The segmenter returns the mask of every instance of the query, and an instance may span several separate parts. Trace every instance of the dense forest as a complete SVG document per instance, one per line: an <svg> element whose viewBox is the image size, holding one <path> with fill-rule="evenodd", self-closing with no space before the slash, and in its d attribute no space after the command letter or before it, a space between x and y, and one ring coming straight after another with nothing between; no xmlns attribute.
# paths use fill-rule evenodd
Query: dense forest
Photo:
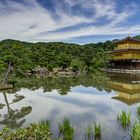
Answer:
<svg viewBox="0 0 140 140"><path fill-rule="evenodd" d="M54 68L62 68L62 70L69 68L72 70L87 71L97 70L105 65L108 59L106 52L113 49L114 48L114 44L110 41L106 41L105 43L100 43L102 42L95 44L93 43L84 45L72 44L58 42L40 43L42 42L34 43L22 42L20 41L8 39L9 40L4 40L0 42L0 72L4 72L7 68L9 63L11 63L14 70L14 71L19 72L24 72L28 70L31 70L39 66L42 68L44 67L48 69L48 71L53 71Z"/></svg>

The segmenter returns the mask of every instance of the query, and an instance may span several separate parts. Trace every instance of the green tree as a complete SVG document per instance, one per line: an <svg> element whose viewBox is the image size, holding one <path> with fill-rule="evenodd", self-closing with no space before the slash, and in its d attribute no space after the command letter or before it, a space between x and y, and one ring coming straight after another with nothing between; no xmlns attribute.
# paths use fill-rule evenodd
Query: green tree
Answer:
<svg viewBox="0 0 140 140"><path fill-rule="evenodd" d="M82 65L79 60L72 60L71 63L72 70L75 72L80 70Z"/></svg>
<svg viewBox="0 0 140 140"><path fill-rule="evenodd" d="M71 62L71 57L68 55L64 53L60 53L58 57L58 65L63 68L61 69L63 70L70 66Z"/></svg>

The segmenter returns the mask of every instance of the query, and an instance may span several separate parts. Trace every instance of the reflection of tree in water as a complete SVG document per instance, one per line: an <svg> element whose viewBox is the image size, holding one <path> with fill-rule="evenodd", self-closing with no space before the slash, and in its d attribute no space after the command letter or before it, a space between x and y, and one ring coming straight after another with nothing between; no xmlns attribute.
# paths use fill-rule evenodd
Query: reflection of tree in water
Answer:
<svg viewBox="0 0 140 140"><path fill-rule="evenodd" d="M1 124L5 125L10 128L14 128L21 127L25 121L25 118L24 117L30 113L31 113L32 109L33 108L29 106L25 107L22 107L22 108L18 110L19 109L13 109L9 106L12 104L16 103L20 101L24 98L24 96L15 94L14 98L11 103L8 102L7 95L8 93L3 92L2 94L3 94L7 109L7 114L5 114L2 116L3 118L2 122L1 120L0 123Z"/></svg>
<svg viewBox="0 0 140 140"><path fill-rule="evenodd" d="M3 108L5 105L1 103L0 104L0 109L4 109Z"/></svg>
<svg viewBox="0 0 140 140"><path fill-rule="evenodd" d="M104 90L108 92L112 91L106 86L106 82L108 79L105 75L101 73L96 73L98 74L81 75L77 77L43 77L39 78L39 79L34 77L24 78L17 78L16 81L16 85L15 83L16 89L15 87L15 92L21 89L22 88L27 88L33 90L40 89L38 88L43 88L43 91L46 92L50 92L55 89L59 91L57 92L62 95L66 95L70 91L71 87L79 86L80 85L87 87L93 87L100 91Z"/></svg>
<svg viewBox="0 0 140 140"><path fill-rule="evenodd" d="M70 81L69 81L65 78L61 78L60 81L60 85L58 91L59 94L64 95L68 94L69 90L70 92L71 85Z"/></svg>

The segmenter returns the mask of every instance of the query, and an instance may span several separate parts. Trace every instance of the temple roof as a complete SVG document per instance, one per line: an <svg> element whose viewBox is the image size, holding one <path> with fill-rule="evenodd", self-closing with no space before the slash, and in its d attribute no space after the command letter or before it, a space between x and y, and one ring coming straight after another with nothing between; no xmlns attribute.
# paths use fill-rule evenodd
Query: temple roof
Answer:
<svg viewBox="0 0 140 140"><path fill-rule="evenodd" d="M122 97L116 96L118 97L112 97L112 99L115 99L122 102L128 104L126 105L131 105L136 103L140 103L140 98L134 99L129 99Z"/></svg>
<svg viewBox="0 0 140 140"><path fill-rule="evenodd" d="M106 86L110 89L115 90L113 91L121 92L125 93L129 95L140 94L140 84L139 83L137 84L135 80L135 84L124 83L112 81L108 81Z"/></svg>
<svg viewBox="0 0 140 140"><path fill-rule="evenodd" d="M134 51L140 51L140 49L119 49L110 51L106 52L108 53L114 53L121 52Z"/></svg>
<svg viewBox="0 0 140 140"><path fill-rule="evenodd" d="M115 44L126 42L127 41L140 43L140 40L134 38L130 36L127 37L123 39L118 41L114 41L113 43L117 43Z"/></svg>

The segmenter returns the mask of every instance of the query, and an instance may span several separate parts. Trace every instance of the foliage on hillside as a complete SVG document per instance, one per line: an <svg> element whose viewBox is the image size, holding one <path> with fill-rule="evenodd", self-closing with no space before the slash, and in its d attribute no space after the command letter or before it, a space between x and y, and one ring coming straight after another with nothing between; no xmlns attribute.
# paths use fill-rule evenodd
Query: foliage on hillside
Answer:
<svg viewBox="0 0 140 140"><path fill-rule="evenodd" d="M140 35L138 35L133 38L135 38L139 40L140 40Z"/></svg>
<svg viewBox="0 0 140 140"><path fill-rule="evenodd" d="M4 71L7 66L9 62L12 62L14 69L14 70L23 72L26 70L31 70L37 67L37 66L44 67L45 67L52 70L53 68L60 67L63 69L70 67L74 70L74 69L79 70L77 69L84 70L88 70L97 69L105 65L106 62L108 58L106 52L106 51L111 50L112 50L114 46L110 41L106 41L105 43L89 44L84 45L72 44L64 43L60 42L40 43L42 42L36 43L30 43L13 40L7 39L9 40L4 40L0 42L0 72Z"/></svg>

